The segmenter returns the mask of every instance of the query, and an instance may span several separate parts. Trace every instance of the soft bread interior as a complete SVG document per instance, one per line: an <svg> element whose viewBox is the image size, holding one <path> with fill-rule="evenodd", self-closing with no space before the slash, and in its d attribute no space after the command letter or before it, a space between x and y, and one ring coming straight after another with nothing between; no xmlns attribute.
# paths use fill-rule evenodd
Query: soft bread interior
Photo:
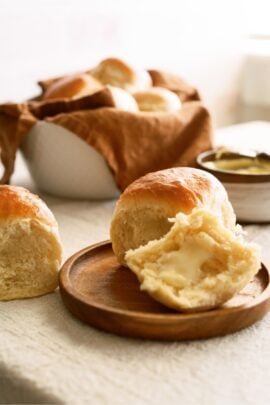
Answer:
<svg viewBox="0 0 270 405"><path fill-rule="evenodd" d="M154 206L150 204L134 205L127 205L119 210L118 215L114 217L111 227L111 238L113 242L113 249L120 263L125 265L125 261L124 257L126 252L131 249L135 249L139 246L147 244L151 240L160 238L169 231L172 225L168 220L168 210L162 206Z"/></svg>
<svg viewBox="0 0 270 405"><path fill-rule="evenodd" d="M141 246L146 245L149 241L159 239L165 235L170 230L173 225L172 221L168 221L168 216L172 217L176 215L176 208L167 204L156 204L149 202L136 203L130 202L125 202L125 204L119 205L113 218L111 224L110 234L113 245L113 250L119 261L122 265L126 266L125 256L126 252L131 249L135 249ZM227 198L222 199L217 192L215 201L215 195L207 208L213 212L228 229L235 229L235 216L232 207ZM181 211L179 206L178 211Z"/></svg>
<svg viewBox="0 0 270 405"><path fill-rule="evenodd" d="M218 306L228 300L248 283L260 268L260 251L258 245L244 242L239 225L233 230L224 227L220 219L208 210L200 208L194 210L189 214L178 213L172 221L174 225L165 236L159 240L150 241L147 245L134 250L130 250L125 254L125 259L128 266L137 276L141 284L141 289L146 291L154 298L169 307L182 311L203 310Z"/></svg>
<svg viewBox="0 0 270 405"><path fill-rule="evenodd" d="M21 219L16 221L7 222L0 227L0 237L1 241L0 250L0 300L7 300L38 296L52 291L58 286L58 271L61 259L61 246L56 228L53 228L35 219Z"/></svg>

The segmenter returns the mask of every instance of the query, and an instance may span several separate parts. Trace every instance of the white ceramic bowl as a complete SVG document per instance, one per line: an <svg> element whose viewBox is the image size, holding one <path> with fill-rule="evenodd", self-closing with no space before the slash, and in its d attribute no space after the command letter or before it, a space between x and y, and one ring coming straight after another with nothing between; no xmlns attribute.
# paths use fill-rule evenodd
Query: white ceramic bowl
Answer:
<svg viewBox="0 0 270 405"><path fill-rule="evenodd" d="M270 174L243 174L218 170L207 167L204 163L215 160L216 152L214 149L200 154L197 159L197 162L200 168L209 172L216 176L223 184L227 192L236 214L238 221L243 222L255 223L270 222Z"/></svg>
<svg viewBox="0 0 270 405"><path fill-rule="evenodd" d="M85 199L109 199L117 197L120 193L115 183L113 176L102 155L72 132L64 128L54 124L41 121L36 123L24 140L21 148L30 172L38 188L43 191L53 195L61 197Z"/></svg>

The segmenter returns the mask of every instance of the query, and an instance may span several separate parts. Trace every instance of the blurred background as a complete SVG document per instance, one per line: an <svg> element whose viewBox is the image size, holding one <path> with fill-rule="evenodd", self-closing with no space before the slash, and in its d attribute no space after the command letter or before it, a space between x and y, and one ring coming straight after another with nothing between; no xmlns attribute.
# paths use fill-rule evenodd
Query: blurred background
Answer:
<svg viewBox="0 0 270 405"><path fill-rule="evenodd" d="M112 1L72 0L0 0L0 102L24 100L38 94L37 80L87 69L107 56L118 56L140 67L151 68L160 68L177 73L193 85L197 86L203 98L213 115L216 126L223 126L243 121L258 119L270 120L270 45L269 0L222 1L208 0L201 1L163 0L116 0Z"/></svg>

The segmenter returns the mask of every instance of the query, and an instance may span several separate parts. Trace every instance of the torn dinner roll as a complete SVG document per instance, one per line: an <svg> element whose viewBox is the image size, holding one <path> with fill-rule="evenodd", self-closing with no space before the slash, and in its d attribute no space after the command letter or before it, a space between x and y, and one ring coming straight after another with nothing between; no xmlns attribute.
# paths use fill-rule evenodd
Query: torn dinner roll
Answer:
<svg viewBox="0 0 270 405"><path fill-rule="evenodd" d="M211 210L216 216L220 218L222 224L229 229L234 229L236 218L224 187L214 176L204 171L198 169L182 167L180 168L173 168L150 173L138 179L126 188L118 201L112 218L110 232L113 250L120 263L125 264L125 254L130 249L135 249L146 244L151 240L159 239L169 231L173 224L167 218L173 218L180 212L187 214L191 212L194 208L205 208Z"/></svg>
<svg viewBox="0 0 270 405"><path fill-rule="evenodd" d="M95 68L89 72L98 80L105 85L110 85L122 88L128 91L132 92L148 88L152 85L152 80L150 74L145 70L140 70L134 68L126 62L120 59L116 58L107 58L99 63Z"/></svg>
<svg viewBox="0 0 270 405"><path fill-rule="evenodd" d="M181 106L181 102L179 98L176 94L171 91L164 88L158 87L153 87L146 90L133 93L133 95L141 111L156 112L172 112L180 110Z"/></svg>
<svg viewBox="0 0 270 405"><path fill-rule="evenodd" d="M159 240L150 241L147 245L127 252L125 258L127 265L137 276L141 284L141 289L146 291L156 300L171 308L181 311L201 311L216 307L227 301L237 293L250 281L260 268L260 250L257 245L245 242L238 228L233 230L225 227L221 219L214 212L204 208L194 208L190 214L178 213L174 219L170 220L172 227L168 233Z"/></svg>
<svg viewBox="0 0 270 405"><path fill-rule="evenodd" d="M100 90L103 86L99 81L89 74L84 73L86 74L70 75L55 81L48 87L43 96L43 100L54 99L73 98L77 97L81 97L85 96L90 95Z"/></svg>
<svg viewBox="0 0 270 405"><path fill-rule="evenodd" d="M0 249L0 300L9 300L39 296L53 291L58 285L58 272L61 262L62 249L58 231L58 225L51 211L41 199L24 188L20 187L0 185L0 236L1 240Z"/></svg>

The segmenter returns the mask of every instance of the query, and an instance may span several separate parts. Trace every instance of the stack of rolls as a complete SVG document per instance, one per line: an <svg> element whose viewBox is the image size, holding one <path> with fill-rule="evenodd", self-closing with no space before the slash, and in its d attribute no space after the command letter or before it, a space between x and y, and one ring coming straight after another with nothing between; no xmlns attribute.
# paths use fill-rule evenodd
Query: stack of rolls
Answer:
<svg viewBox="0 0 270 405"><path fill-rule="evenodd" d="M145 70L135 69L125 61L115 58L109 58L104 60L88 72L69 76L55 80L47 87L42 97L44 100L72 98L84 97L95 93L108 86L113 96L116 108L123 110L137 112L135 111L154 112L169 112L178 111L181 107L181 100L175 93L167 89L156 86L154 88L150 74Z"/></svg>
<svg viewBox="0 0 270 405"><path fill-rule="evenodd" d="M158 70L137 69L125 61L115 58L108 58L85 72L50 79L38 82L43 92L39 96L23 103L7 103L0 106L1 146L1 159L5 170L0 182L4 184L9 182L14 169L16 151L21 148L30 171L38 188L53 195L71 198L105 199L115 197L136 179L147 173L171 167L186 166L195 166L197 154L212 148L212 126L210 113L200 100L199 92L176 75Z"/></svg>

